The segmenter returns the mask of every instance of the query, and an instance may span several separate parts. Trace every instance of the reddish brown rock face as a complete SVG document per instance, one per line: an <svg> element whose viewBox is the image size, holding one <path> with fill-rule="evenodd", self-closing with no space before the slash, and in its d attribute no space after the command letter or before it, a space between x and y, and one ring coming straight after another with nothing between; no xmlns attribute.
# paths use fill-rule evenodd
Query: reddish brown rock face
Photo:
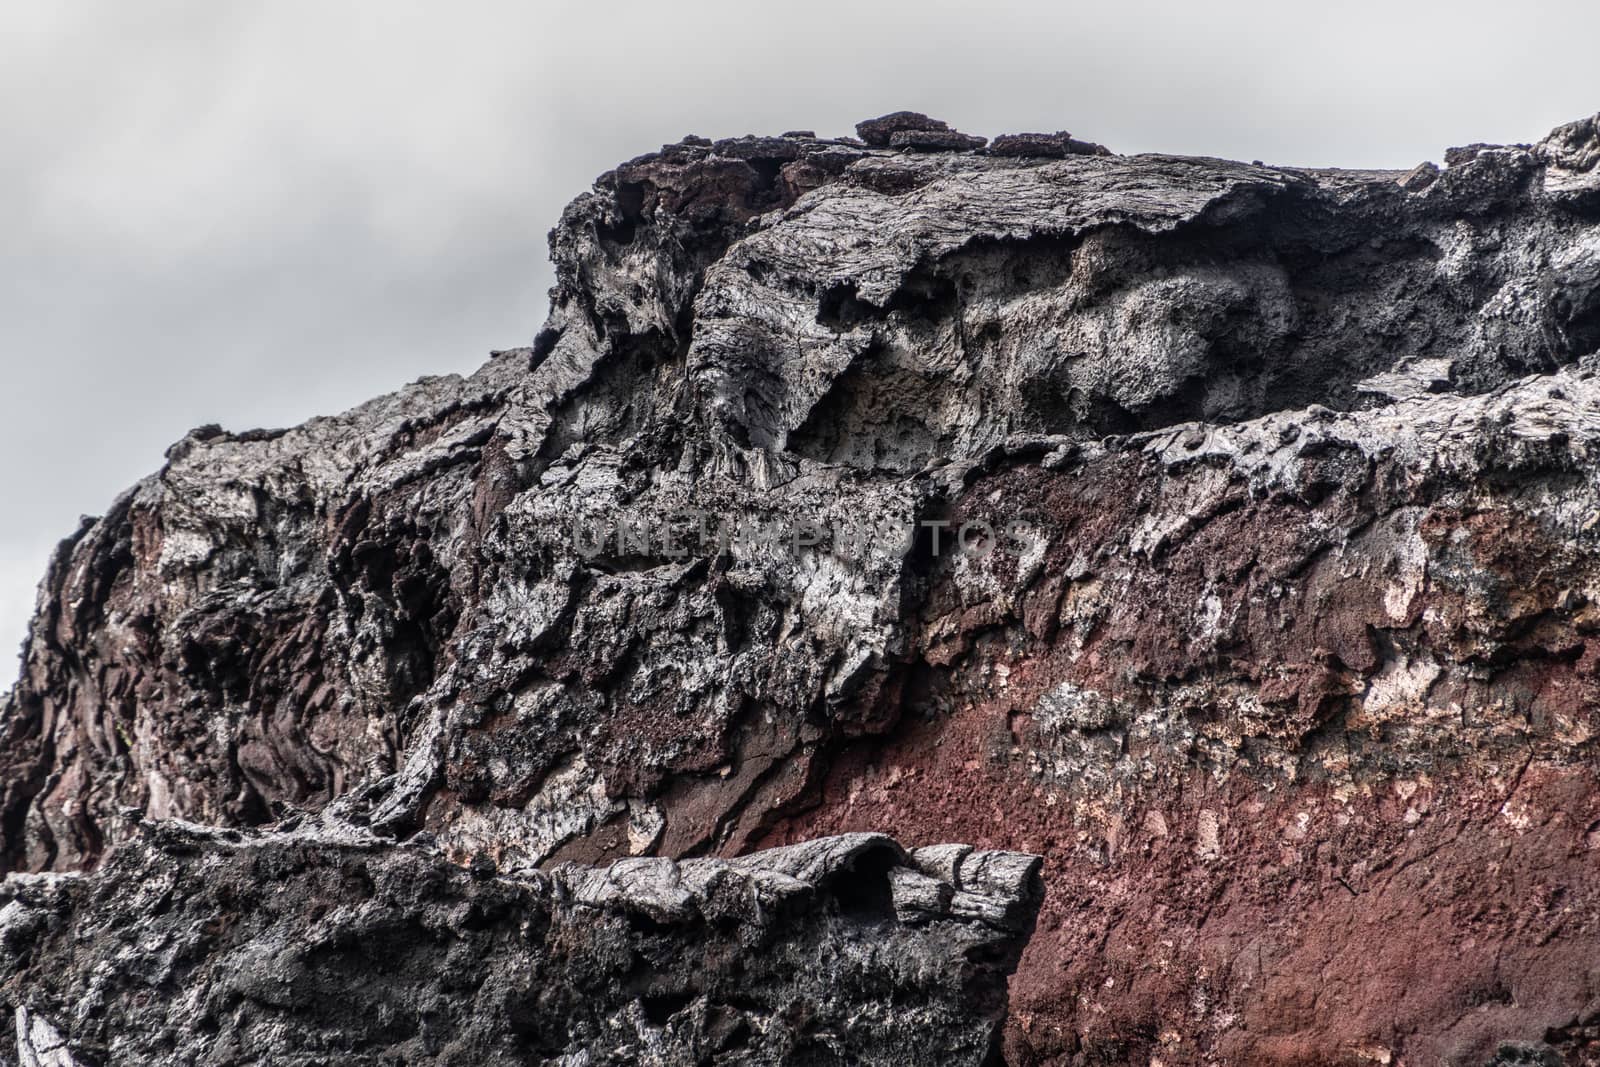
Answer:
<svg viewBox="0 0 1600 1067"><path fill-rule="evenodd" d="M472 378L429 379L343 415L272 435L193 431L155 474L60 549L0 731L0 860L9 871L92 870L131 833L131 812L237 828L302 818L524 878L564 861L736 856L844 831L887 831L913 847L953 841L1043 855L1044 905L1014 977L997 1057L1011 1064L1505 1065L1600 1062L1600 379L1600 223L1595 123L1574 123L1533 148L1473 146L1440 172L1317 172L1158 156L1121 158L1063 134L999 138L990 150L924 116L891 115L852 141L793 136L679 143L618 167L569 208L551 238L560 277L549 322L531 349L499 353ZM992 925L954 869L897 881L900 899ZM843 894L844 907L876 908L877 889ZM845 1031L817 1040L848 1057Z"/></svg>
<svg viewBox="0 0 1600 1067"><path fill-rule="evenodd" d="M1600 793L1593 606L1597 544L1550 506L1567 480L1561 463L1524 468L1513 483L1463 482L1447 447L1434 452L1429 474L1366 454L1352 416L1325 421L1255 459L1248 445L1273 426L1220 430L1186 447L1157 436L1121 454L1086 453L1060 472L1030 466L980 478L955 502L950 523L1030 523L1049 543L1033 562L1000 548L979 563L960 557L937 571L920 617L913 714L890 741L847 748L819 787L814 808L774 829L773 841L878 825L914 840L972 840L1045 854L1049 899L1015 982L1008 1047L1016 1062L1487 1063L1505 1043L1549 1044L1573 1062L1592 1062L1600 927ZM1428 409L1414 405L1396 451L1434 437Z"/></svg>
<svg viewBox="0 0 1600 1067"><path fill-rule="evenodd" d="M1221 784L1198 773L1096 823L1064 813L1027 775L989 766L1008 733L974 713L974 721L914 735L868 759L857 756L828 784L823 808L784 827L776 841L862 825L894 825L911 840L967 839L1046 853L1047 904L1012 986L1007 1049L1013 1063L1102 1062L1360 1064L1405 1050L1405 1062L1487 1062L1511 1035L1552 1040L1579 1064L1593 1034L1583 1029L1600 932L1595 884L1593 771L1532 765L1484 786L1453 776L1350 793L1324 785L1271 793L1253 782Z"/></svg>

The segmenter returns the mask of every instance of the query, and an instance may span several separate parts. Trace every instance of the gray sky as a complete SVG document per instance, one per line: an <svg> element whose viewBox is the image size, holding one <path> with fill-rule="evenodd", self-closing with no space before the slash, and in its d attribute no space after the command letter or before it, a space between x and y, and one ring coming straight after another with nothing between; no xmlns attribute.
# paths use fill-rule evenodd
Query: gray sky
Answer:
<svg viewBox="0 0 1600 1067"><path fill-rule="evenodd" d="M801 128L848 134L856 120L903 107L926 111L972 133L1065 129L1125 152L1161 150L1310 165L1409 166L1456 143L1533 140L1558 123L1600 110L1600 4L1581 2L1167 2L743 2L411 0L21 0L0 9L0 676L4 689L50 546L131 482L159 467L164 448L194 425L275 426L342 409L423 374L474 369L490 349L526 343L538 329L550 280L544 237L564 203L614 163L691 132L713 137Z"/></svg>

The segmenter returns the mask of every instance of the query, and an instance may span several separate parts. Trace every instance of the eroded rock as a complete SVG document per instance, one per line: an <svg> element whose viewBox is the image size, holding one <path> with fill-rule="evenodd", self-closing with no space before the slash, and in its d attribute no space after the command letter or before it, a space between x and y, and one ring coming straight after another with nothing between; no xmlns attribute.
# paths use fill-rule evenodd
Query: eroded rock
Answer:
<svg viewBox="0 0 1600 1067"><path fill-rule="evenodd" d="M917 874L896 842L882 835L857 835L725 860L628 859L600 869L571 866L510 876L454 866L423 842L400 847L370 835L315 824L261 832L218 831L180 823L151 823L93 874L50 885L15 877L0 884L0 900L41 917L19 945L3 989L16 1008L14 1031L21 1062L32 1067L77 1067L82 1063L312 1063L783 1064L809 1061L904 1064L986 1063L1005 1004L1005 986L1039 902L1038 858L985 853L978 862L1008 874L981 882L978 908L953 908L954 886ZM908 874L935 886L929 905L901 919L900 879Z"/></svg>
<svg viewBox="0 0 1600 1067"><path fill-rule="evenodd" d="M857 135L865 144L876 147L885 147L891 145L894 134L904 132L934 133L951 132L948 124L918 112L906 111L897 111L872 119L862 121L856 125Z"/></svg>
<svg viewBox="0 0 1600 1067"><path fill-rule="evenodd" d="M1053 133L1034 133L1006 134L998 136L989 144L988 151L990 155L1029 158L1065 158L1071 155L1107 155L1112 154L1104 146L1077 140L1064 130Z"/></svg>
<svg viewBox="0 0 1600 1067"><path fill-rule="evenodd" d="M151 856L121 811L224 827L260 827L299 811L372 839L370 854L433 872L465 900L505 884L561 886L575 908L633 900L653 924L692 921L709 871L730 871L781 905L835 852L876 857L868 910L897 938L980 928L1017 940L1032 915L1017 893L1038 853L1050 892L1013 984L1002 1052L1010 1063L1487 1062L1503 1048L1582 1061L1597 1038L1592 960L1600 953L1596 762L1600 270L1593 119L1563 127L1538 144L1452 149L1445 170L1323 171L1156 155L1108 156L1065 134L1012 134L980 151L935 119L901 113L863 124L860 138L690 138L619 166L568 207L550 240L559 276L549 320L530 348L498 353L472 377L427 379L345 414L277 432L193 431L154 474L58 549L0 729L0 827L8 870L69 872ZM0 953L39 936L40 904L0 914ZM74 1042L84 1033L65 1000L25 1005ZM911 851L869 837L807 845L839 833L884 831Z"/></svg>

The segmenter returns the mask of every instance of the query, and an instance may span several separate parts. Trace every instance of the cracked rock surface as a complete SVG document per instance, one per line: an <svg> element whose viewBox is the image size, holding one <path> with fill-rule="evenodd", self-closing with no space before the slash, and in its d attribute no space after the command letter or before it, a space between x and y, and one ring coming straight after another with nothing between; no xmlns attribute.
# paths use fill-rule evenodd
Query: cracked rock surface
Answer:
<svg viewBox="0 0 1600 1067"><path fill-rule="evenodd" d="M0 709L0 861L12 879L37 960L0 989L19 1014L1 1025L106 1050L114 1037L79 1019L62 937L156 936L108 871L226 868L239 893L263 898L244 857L291 856L277 870L349 896L352 860L436 885L408 920L454 931L451 909L499 892L542 914L648 898L667 972L705 950L670 933L699 914L698 871L794 873L838 834L878 833L865 883L826 914L874 916L854 943L892 963L907 937L938 966L905 978L954 1061L1042 1064L1600 1063L1600 378L1600 124L1583 119L1526 146L1472 145L1406 171L1313 170L1158 155L1119 156L1065 132L973 137L913 112L863 122L856 137L689 138L611 170L568 207L550 237L558 278L549 319L530 347L497 353L474 376L426 379L344 414L280 431L191 430L156 472L62 544L45 579L20 678ZM599 998L550 1055L603 1057L648 1028L673 1064L717 1053L709 1008ZM368 1032L269 1001L217 1026L289 1027L430 1057L423 1030ZM856 1017L894 1034L895 982L839 990L824 1030ZM475 1057L523 1025L429 984L474 1025ZM946 981L980 935L986 988L963 1001ZM242 834L179 847L149 828L176 820ZM765 958L732 940L723 949L787 982L805 952ZM285 845L297 819L364 842ZM837 1062L799 1048L771 1023L773 1062ZM1016 881L1027 860L1042 855L1043 909ZM490 959L535 952L489 923ZM290 898L272 922L319 922ZM823 938L811 918L774 936ZM598 967L575 949L545 967ZM155 1021L124 1040L159 1041Z"/></svg>
<svg viewBox="0 0 1600 1067"><path fill-rule="evenodd" d="M0 890L0 944L12 986L27 990L15 1020L23 1063L366 1064L392 1063L600 1065L985 1062L1005 1005L1005 982L1038 901L1038 858L962 848L952 871L879 835L858 834L756 853L737 860L636 858L601 869L564 865L515 877L449 864L428 844L397 845L368 833L319 825L269 831L220 830L171 821L148 824L92 874L11 879Z"/></svg>

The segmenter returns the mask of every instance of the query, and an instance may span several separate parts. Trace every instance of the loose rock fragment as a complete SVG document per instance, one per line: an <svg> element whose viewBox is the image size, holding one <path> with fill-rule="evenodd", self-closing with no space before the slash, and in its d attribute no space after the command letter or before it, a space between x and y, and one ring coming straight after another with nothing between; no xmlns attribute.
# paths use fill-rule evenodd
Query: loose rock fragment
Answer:
<svg viewBox="0 0 1600 1067"><path fill-rule="evenodd" d="M871 146L886 147L891 144L893 135L898 132L912 131L925 133L951 132L948 124L917 112L907 111L898 111L857 123L856 131L861 140Z"/></svg>
<svg viewBox="0 0 1600 1067"><path fill-rule="evenodd" d="M1440 171L1436 164L1424 161L1408 172L1398 183L1406 192L1418 192L1432 185L1438 178Z"/></svg>
<svg viewBox="0 0 1600 1067"><path fill-rule="evenodd" d="M1006 157L1033 158L1065 158L1072 155L1109 155L1110 151L1102 145L1076 140L1066 131L1053 133L1032 133L1006 134L998 136L990 143L987 150L990 155Z"/></svg>
<svg viewBox="0 0 1600 1067"><path fill-rule="evenodd" d="M926 151L962 151L982 148L986 142L985 138L963 134L953 130L899 130L890 135L890 147L915 149Z"/></svg>

